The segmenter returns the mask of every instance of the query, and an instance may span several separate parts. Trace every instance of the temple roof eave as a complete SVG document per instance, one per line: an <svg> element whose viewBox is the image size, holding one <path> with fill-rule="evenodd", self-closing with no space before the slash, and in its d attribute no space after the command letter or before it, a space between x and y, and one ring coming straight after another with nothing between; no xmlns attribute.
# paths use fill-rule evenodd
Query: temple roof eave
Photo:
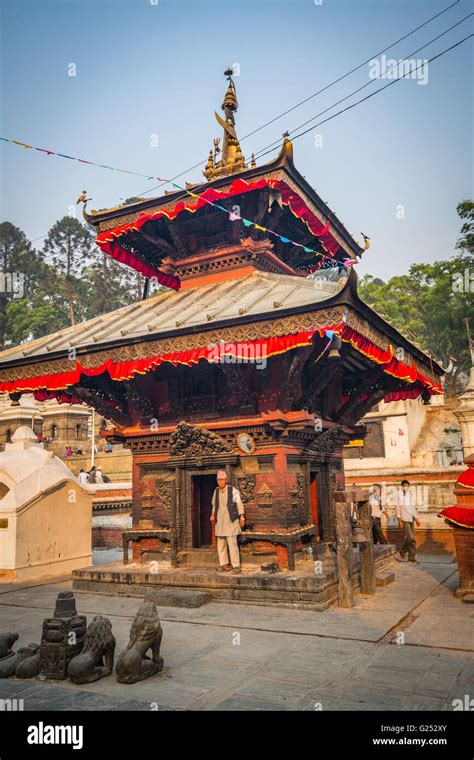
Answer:
<svg viewBox="0 0 474 760"><path fill-rule="evenodd" d="M260 340L274 337L278 340L293 336L290 342L292 348L307 344L309 333L332 328L344 322L349 331L355 330L356 340L368 341L375 350L389 355L394 348L403 347L407 354L407 368L416 357L421 372L434 384L443 371L440 367L359 299L356 292L356 275L354 271L343 289L327 298L278 309L262 309L257 313L235 316L187 325L179 326L160 332L146 331L139 335L124 335L111 341L95 342L89 334L89 344L75 344L78 365L90 368L104 366L110 361L116 365L122 362L139 361L155 356L172 357L164 360L173 362L175 352L197 351L222 340L235 342ZM44 344L34 355L13 358L12 350L0 354L0 381L8 385L11 379L42 377L69 372L74 364L69 359L71 342L67 342L60 350L47 350ZM309 286L310 282L295 278L257 273L257 282L263 282L268 286L270 296L275 283L296 280L299 286ZM106 315L100 320L103 327L114 321L121 312L128 321L128 310L153 306L155 298L123 309ZM86 332L96 320L68 329L62 337L75 336L77 327ZM39 340L52 342L59 337L59 333ZM254 292L255 280L251 280L249 292ZM370 360L372 348L365 354ZM363 344L357 344L359 349L364 353ZM10 362L5 354L12 356ZM17 382L14 390L22 384Z"/></svg>
<svg viewBox="0 0 474 760"><path fill-rule="evenodd" d="M239 312L243 305L240 290L244 290L247 280L254 286L262 286L262 282L267 285L268 299L275 298L275 285L284 285L293 296L292 305L277 307L270 299L267 305L254 304L254 309L251 313L227 314L223 313L220 319L210 319L208 314L206 320L187 324L168 326L160 330L152 330L144 326L143 332L134 336L123 330L123 336L107 341L98 339L99 331L107 331L115 320L129 325L132 315L135 323L141 311L150 312L147 318L152 320L155 307L164 306L169 315L171 307L168 301L181 298L178 311L182 315L188 306L188 302L192 305L197 292L203 293L203 285L177 293L169 291L145 300L134 303L79 324L6 350L0 353L0 370L41 361L66 357L73 348L78 355L155 340L176 338L197 333L208 332L236 325L247 325L257 321L270 322L277 318L290 316L338 305L341 293L334 290L319 299L314 298L318 291L314 286L314 282L300 277L255 272L236 285L234 281L208 285L209 302L218 301L225 288L231 286L235 294L235 304L240 303ZM63 337L62 349L52 350L51 343ZM204 316L209 303L201 297L200 307ZM80 342L80 333L89 333L87 344ZM309 293L305 303L301 295L306 289ZM252 295L249 287L247 295ZM265 302L261 293L261 301Z"/></svg>
<svg viewBox="0 0 474 760"><path fill-rule="evenodd" d="M296 186L300 194L310 201L333 227L354 255L361 256L364 250L354 239L332 209L325 203L316 191L300 173L294 165L291 143L287 141L276 158L267 164L219 177L212 181L192 185L192 192L198 195L211 187L217 190L225 188L237 179L241 179L245 181L257 180L270 174L280 171L290 179ZM131 213L138 213L154 207L158 211L160 206L169 206L187 196L186 190L177 190L176 192L126 205L118 206L90 214L83 210L84 217L89 224L97 228L101 222L117 219L117 226L121 225L119 219Z"/></svg>

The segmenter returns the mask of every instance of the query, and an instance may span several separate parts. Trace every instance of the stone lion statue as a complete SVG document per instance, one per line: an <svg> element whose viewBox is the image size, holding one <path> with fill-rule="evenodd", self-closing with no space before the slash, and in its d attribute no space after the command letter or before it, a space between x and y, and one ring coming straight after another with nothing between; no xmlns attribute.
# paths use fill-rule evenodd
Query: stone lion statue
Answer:
<svg viewBox="0 0 474 760"><path fill-rule="evenodd" d="M160 654L160 649L162 637L162 629L156 608L153 602L147 601L142 604L135 617L131 626L129 642L126 649L119 656L116 667L117 680L121 683L132 684L154 675L162 670L164 661ZM151 649L151 658L145 653Z"/></svg>
<svg viewBox="0 0 474 760"><path fill-rule="evenodd" d="M19 639L19 633L0 633L0 678L8 678L16 675L21 678L29 678L38 675L39 667L39 644L33 643L25 647L21 647L14 651L12 649L13 644Z"/></svg>
<svg viewBox="0 0 474 760"><path fill-rule="evenodd" d="M87 628L82 651L71 659L68 668L68 675L72 682L79 684L90 683L112 673L116 641L112 631L112 626L109 619L100 615L96 615Z"/></svg>

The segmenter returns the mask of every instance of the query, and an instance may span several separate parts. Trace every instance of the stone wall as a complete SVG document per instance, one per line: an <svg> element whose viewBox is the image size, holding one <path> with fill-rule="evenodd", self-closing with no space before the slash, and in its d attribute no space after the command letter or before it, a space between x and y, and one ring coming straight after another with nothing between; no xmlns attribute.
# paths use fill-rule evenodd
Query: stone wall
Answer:
<svg viewBox="0 0 474 760"><path fill-rule="evenodd" d="M95 465L101 469L102 473L110 477L112 482L130 482L132 478L132 460L130 452L120 446L116 446L112 452L107 454L103 452L97 453L95 457ZM87 471L91 468L91 457L89 452L82 455L72 455L69 457L60 456L68 467L75 475L79 474L81 468Z"/></svg>

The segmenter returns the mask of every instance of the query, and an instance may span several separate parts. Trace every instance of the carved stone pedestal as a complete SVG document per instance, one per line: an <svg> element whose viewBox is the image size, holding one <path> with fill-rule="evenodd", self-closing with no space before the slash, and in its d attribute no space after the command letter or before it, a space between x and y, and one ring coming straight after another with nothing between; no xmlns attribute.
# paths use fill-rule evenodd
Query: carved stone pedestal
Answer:
<svg viewBox="0 0 474 760"><path fill-rule="evenodd" d="M40 649L40 676L51 679L66 679L70 660L82 651L87 625L86 616L77 614L76 603L73 593L69 591L59 592L53 617L44 620Z"/></svg>

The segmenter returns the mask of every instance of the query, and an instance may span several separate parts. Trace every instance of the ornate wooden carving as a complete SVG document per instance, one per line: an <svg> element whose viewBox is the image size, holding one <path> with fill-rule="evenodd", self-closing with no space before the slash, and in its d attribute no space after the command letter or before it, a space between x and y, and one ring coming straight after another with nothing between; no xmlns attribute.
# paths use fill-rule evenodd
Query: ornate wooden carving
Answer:
<svg viewBox="0 0 474 760"><path fill-rule="evenodd" d="M159 506L163 506L169 516L171 513L171 509L173 489L173 484L171 481L167 481L163 479L155 479L156 493L156 498Z"/></svg>
<svg viewBox="0 0 474 760"><path fill-rule="evenodd" d="M368 398L358 404L354 409L352 413L348 416L346 424L352 426L356 424L374 406L381 401L386 393L386 389L382 387L370 393Z"/></svg>
<svg viewBox="0 0 474 760"><path fill-rule="evenodd" d="M284 376L280 391L278 402L278 408L285 410L291 409L293 405L301 396L301 376L305 363L312 351L311 347L301 348L296 353L290 352L279 359L283 362L284 370Z"/></svg>
<svg viewBox="0 0 474 760"><path fill-rule="evenodd" d="M257 493L256 498L257 507L262 513L267 514L272 511L273 503L273 493L269 487L264 483Z"/></svg>
<svg viewBox="0 0 474 760"><path fill-rule="evenodd" d="M339 359L331 359L320 365L316 375L305 390L303 394L303 408L307 409L310 413L318 410L318 398L340 371L341 363Z"/></svg>
<svg viewBox="0 0 474 760"><path fill-rule="evenodd" d="M256 476L254 475L250 475L238 478L238 489L240 492L243 504L247 504L250 500L251 501L255 498Z"/></svg>
<svg viewBox="0 0 474 760"><path fill-rule="evenodd" d="M304 454L307 455L315 455L326 458L342 447L342 445L348 441L350 436L345 432L341 425L335 427L317 434L309 446L305 449Z"/></svg>
<svg viewBox="0 0 474 760"><path fill-rule="evenodd" d="M152 514L155 502L155 498L148 482L146 482L141 492L140 497L140 503L141 513L144 518L150 518Z"/></svg>
<svg viewBox="0 0 474 760"><path fill-rule="evenodd" d="M256 406L254 397L248 385L242 366L232 363L223 363L218 365L223 372L226 378L228 388L232 396L236 399L238 407L244 409L248 409L255 412Z"/></svg>
<svg viewBox="0 0 474 760"><path fill-rule="evenodd" d="M190 457L222 453L233 453L233 447L217 434L197 426L190 425L183 421L178 424L174 433L171 434L169 441L170 445L169 450L171 456L186 456Z"/></svg>
<svg viewBox="0 0 474 760"><path fill-rule="evenodd" d="M304 473L298 473L297 476L297 486L298 496L301 501L304 502L305 498L305 478L303 474Z"/></svg>
<svg viewBox="0 0 474 760"><path fill-rule="evenodd" d="M154 244L159 248L161 252L166 253L170 258L174 260L178 257L178 253L176 249L169 242L162 238L161 238L154 234L151 234L148 229L146 233L142 226L140 230L140 234L146 239Z"/></svg>
<svg viewBox="0 0 474 760"><path fill-rule="evenodd" d="M168 224L168 229L179 256L185 256L187 252L184 238L181 229L180 225L176 222Z"/></svg>
<svg viewBox="0 0 474 760"><path fill-rule="evenodd" d="M148 397L140 391L135 381L130 381L125 384L126 388L127 407L130 418L134 421L144 420L151 424L152 420L156 419L156 412L153 405Z"/></svg>
<svg viewBox="0 0 474 760"><path fill-rule="evenodd" d="M268 212L269 200L269 192L268 188L265 188L260 191L260 194L258 199L257 210L254 218L256 223L259 224L262 222L265 216Z"/></svg>
<svg viewBox="0 0 474 760"><path fill-rule="evenodd" d="M101 415L107 419L111 420L120 426L125 426L131 424L132 420L128 415L113 406L91 389L87 389L80 386L74 386L73 391L73 395L79 398L88 405L93 407Z"/></svg>
<svg viewBox="0 0 474 760"><path fill-rule="evenodd" d="M379 385L383 379L381 370L377 367L365 375L360 382L355 385L349 397L337 413L337 421L341 424L349 425L354 424L362 417L365 412L363 410L367 411L385 395L385 389ZM368 394L367 399L362 397Z"/></svg>

